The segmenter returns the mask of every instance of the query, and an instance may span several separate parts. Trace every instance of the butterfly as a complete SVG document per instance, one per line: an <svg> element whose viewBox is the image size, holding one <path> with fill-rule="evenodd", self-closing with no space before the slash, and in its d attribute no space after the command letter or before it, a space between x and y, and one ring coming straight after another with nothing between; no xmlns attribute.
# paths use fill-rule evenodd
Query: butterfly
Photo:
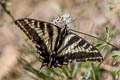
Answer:
<svg viewBox="0 0 120 80"><path fill-rule="evenodd" d="M42 21L37 20L28 18L23 18L15 21L15 23L27 36L30 40L34 43L37 50L37 54L38 52L43 61L42 64L41 69L43 66L54 67L60 67L73 61L74 60L81 62L90 61L99 61L99 62L103 60L103 58L102 56L96 47L91 44L87 41L76 34L70 31L67 25L65 25L61 27L58 26L48 22Z"/></svg>

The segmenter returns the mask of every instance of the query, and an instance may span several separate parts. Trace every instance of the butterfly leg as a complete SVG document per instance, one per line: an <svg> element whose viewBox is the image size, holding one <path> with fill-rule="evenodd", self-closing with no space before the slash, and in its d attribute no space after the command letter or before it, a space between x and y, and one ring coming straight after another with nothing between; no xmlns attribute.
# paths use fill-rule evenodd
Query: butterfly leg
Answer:
<svg viewBox="0 0 120 80"><path fill-rule="evenodd" d="M40 68L40 71L38 72L41 72L42 68L47 65L48 64L46 64L43 62Z"/></svg>

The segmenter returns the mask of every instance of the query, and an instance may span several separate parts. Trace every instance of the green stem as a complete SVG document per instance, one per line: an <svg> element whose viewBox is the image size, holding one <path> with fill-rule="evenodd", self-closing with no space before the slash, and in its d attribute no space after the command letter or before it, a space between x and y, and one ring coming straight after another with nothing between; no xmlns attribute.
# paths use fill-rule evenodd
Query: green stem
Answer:
<svg viewBox="0 0 120 80"><path fill-rule="evenodd" d="M7 8L7 1L6 0L2 0L0 3L0 4L3 8L6 13L11 17L14 22L15 20L15 19Z"/></svg>

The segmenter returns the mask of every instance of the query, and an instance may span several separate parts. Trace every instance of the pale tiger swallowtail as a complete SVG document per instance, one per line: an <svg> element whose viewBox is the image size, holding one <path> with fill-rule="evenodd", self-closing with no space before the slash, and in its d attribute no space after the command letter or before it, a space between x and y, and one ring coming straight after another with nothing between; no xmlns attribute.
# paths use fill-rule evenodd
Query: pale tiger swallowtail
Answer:
<svg viewBox="0 0 120 80"><path fill-rule="evenodd" d="M43 63L42 66L55 67L59 67L64 65L65 64L74 60L82 62L87 61L102 61L103 59L102 55L100 53L96 47L92 45L88 42L76 34L70 31L69 30L66 24L62 28L58 26L48 22L42 21L37 20L28 18L23 18L15 21L15 23L27 36L30 40L34 43L38 53L39 53L41 58L43 59Z"/></svg>

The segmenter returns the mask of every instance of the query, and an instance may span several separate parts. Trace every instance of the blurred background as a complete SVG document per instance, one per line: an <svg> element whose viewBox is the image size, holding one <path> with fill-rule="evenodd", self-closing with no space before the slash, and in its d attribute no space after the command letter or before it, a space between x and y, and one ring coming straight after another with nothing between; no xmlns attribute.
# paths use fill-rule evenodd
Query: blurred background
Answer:
<svg viewBox="0 0 120 80"><path fill-rule="evenodd" d="M76 63L76 62L63 67L63 68L43 68L42 72L40 73L39 74L39 69L41 65L41 63L38 54L36 54L36 49L35 51L34 46L30 40L28 40L24 33L13 23L12 19L4 10L1 4L0 6L0 80L120 80L119 75L120 77L120 51L119 51L108 45L103 42L100 41L90 37L76 33L94 45L98 45L100 44L101 45L97 47L100 51L103 57L104 57L104 61L100 63L98 62L93 63L89 62L81 63ZM11 13L14 17L16 19L23 18L27 17L40 20L49 22L54 19L60 15L64 14L66 12L70 14L72 18L77 20L72 23L70 28L74 30L79 31L93 35L109 42L120 48L120 0L1 0L0 1L5 1L6 5L6 7Z"/></svg>

